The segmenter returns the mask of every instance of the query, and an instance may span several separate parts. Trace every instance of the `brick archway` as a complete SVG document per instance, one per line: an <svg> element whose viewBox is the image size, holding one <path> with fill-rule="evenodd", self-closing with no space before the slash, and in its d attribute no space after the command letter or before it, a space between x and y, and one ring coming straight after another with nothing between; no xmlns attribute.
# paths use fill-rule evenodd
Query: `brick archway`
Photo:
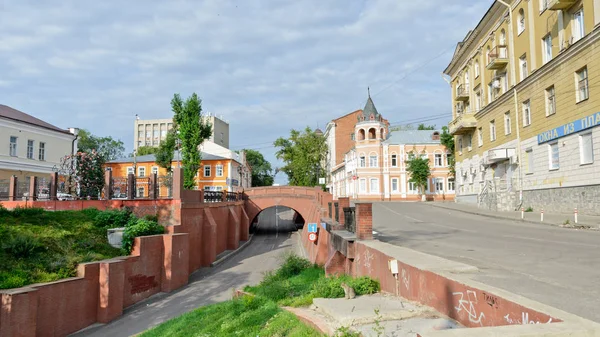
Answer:
<svg viewBox="0 0 600 337"><path fill-rule="evenodd" d="M325 192L322 192L319 188L283 186L281 187L258 187L245 190L246 201L245 208L249 220L251 223L262 210L276 206L284 206L293 209L302 216L306 222L319 222L322 209L327 202L331 200L331 195Z"/></svg>

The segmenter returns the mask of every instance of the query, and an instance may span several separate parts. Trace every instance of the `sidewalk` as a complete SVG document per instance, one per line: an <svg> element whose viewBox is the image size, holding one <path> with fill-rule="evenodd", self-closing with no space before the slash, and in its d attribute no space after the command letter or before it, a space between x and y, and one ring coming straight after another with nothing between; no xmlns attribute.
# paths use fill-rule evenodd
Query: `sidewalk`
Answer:
<svg viewBox="0 0 600 337"><path fill-rule="evenodd" d="M541 220L541 210L535 210L532 212L524 212L524 218L521 219L521 211L493 211L477 207L477 205L473 204L450 202L429 202L426 204L436 207L489 217L500 219L505 219L540 224L545 224L570 228L579 228L600 229L600 216L594 216L578 214L578 223L574 222L574 214L567 214L551 213L544 209L544 214L543 223Z"/></svg>

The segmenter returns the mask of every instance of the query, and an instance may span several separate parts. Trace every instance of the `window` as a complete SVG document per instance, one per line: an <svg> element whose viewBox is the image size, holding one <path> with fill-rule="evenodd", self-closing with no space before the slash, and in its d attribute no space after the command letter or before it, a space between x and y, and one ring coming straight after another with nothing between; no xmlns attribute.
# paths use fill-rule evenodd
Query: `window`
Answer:
<svg viewBox="0 0 600 337"><path fill-rule="evenodd" d="M542 39L543 61L544 64L548 62L552 59L552 41L551 34L548 34Z"/></svg>
<svg viewBox="0 0 600 337"><path fill-rule="evenodd" d="M481 108L482 104L481 97L481 91L479 90L474 94L476 95L475 104L475 112L478 112Z"/></svg>
<svg viewBox="0 0 600 337"><path fill-rule="evenodd" d="M472 150L472 134L470 134L466 136L467 142L467 150L470 151Z"/></svg>
<svg viewBox="0 0 600 337"><path fill-rule="evenodd" d="M398 178L392 178L391 181L391 188L392 192L396 192L400 191L398 189Z"/></svg>
<svg viewBox="0 0 600 337"><path fill-rule="evenodd" d="M412 152L409 152L407 156L408 160L411 160L415 158L415 154L411 151Z"/></svg>
<svg viewBox="0 0 600 337"><path fill-rule="evenodd" d="M212 186L204 186L204 191L211 191L212 190Z"/></svg>
<svg viewBox="0 0 600 337"><path fill-rule="evenodd" d="M573 16L573 23L572 28L573 42L575 42L581 39L585 35L584 20L583 13L583 9L580 9L580 10L574 13Z"/></svg>
<svg viewBox="0 0 600 337"><path fill-rule="evenodd" d="M556 143L549 144L549 166L550 170L554 170L559 169L560 165L559 164L559 151L558 142L554 142Z"/></svg>
<svg viewBox="0 0 600 337"><path fill-rule="evenodd" d="M369 158L369 167L378 167L378 159L377 155L370 155Z"/></svg>
<svg viewBox="0 0 600 337"><path fill-rule="evenodd" d="M220 134L220 142L223 143L224 143L224 134L222 131Z"/></svg>
<svg viewBox="0 0 600 337"><path fill-rule="evenodd" d="M444 190L444 179L442 178L434 178L435 184L435 191L438 192L443 192Z"/></svg>
<svg viewBox="0 0 600 337"><path fill-rule="evenodd" d="M223 175L223 165L216 165L216 176L218 177L222 177Z"/></svg>
<svg viewBox="0 0 600 337"><path fill-rule="evenodd" d="M577 102L580 102L589 98L588 84L588 80L587 67L585 67L580 70L576 72L576 78L577 84L576 82L577 90Z"/></svg>
<svg viewBox="0 0 600 337"><path fill-rule="evenodd" d="M392 154L391 157L391 165L392 167L396 167L398 166L397 163L397 156L396 154Z"/></svg>
<svg viewBox="0 0 600 337"><path fill-rule="evenodd" d="M490 141L495 141L496 139L496 135L495 120L493 120L489 122L490 132Z"/></svg>
<svg viewBox="0 0 600 337"><path fill-rule="evenodd" d="M138 138L143 138L143 131L138 131Z"/></svg>
<svg viewBox="0 0 600 337"><path fill-rule="evenodd" d="M223 187L221 186L216 186L215 189L215 191L219 191L217 192L223 191Z"/></svg>
<svg viewBox="0 0 600 337"><path fill-rule="evenodd" d="M504 115L504 121L505 135L507 135L511 134L511 121L510 112L506 112Z"/></svg>
<svg viewBox="0 0 600 337"><path fill-rule="evenodd" d="M459 145L458 150L459 148L459 153L462 153L463 149L463 140L461 136L459 136L458 141Z"/></svg>
<svg viewBox="0 0 600 337"><path fill-rule="evenodd" d="M418 190L415 182L409 182L409 193L412 194L417 194L418 192Z"/></svg>
<svg viewBox="0 0 600 337"><path fill-rule="evenodd" d="M158 176L158 171L159 171L157 166L153 166L151 169L151 173L153 174L157 174Z"/></svg>
<svg viewBox="0 0 600 337"><path fill-rule="evenodd" d="M522 106L523 114L523 127L529 126L531 123L531 117L530 100L526 100L528 101L523 102Z"/></svg>
<svg viewBox="0 0 600 337"><path fill-rule="evenodd" d="M211 166L209 165L204 165L204 177L210 177L211 175Z"/></svg>
<svg viewBox="0 0 600 337"><path fill-rule="evenodd" d="M167 132L166 130L161 130L161 140L164 140L166 138Z"/></svg>
<svg viewBox="0 0 600 337"><path fill-rule="evenodd" d="M364 179L360 179L359 184L359 189L360 193L366 193L366 179L362 178Z"/></svg>
<svg viewBox="0 0 600 337"><path fill-rule="evenodd" d="M153 132L153 137L156 139L158 139L159 135L159 131L158 129L154 129Z"/></svg>
<svg viewBox="0 0 600 337"><path fill-rule="evenodd" d="M425 151L421 153L421 159L423 159L428 160L428 156L427 151L426 153Z"/></svg>
<svg viewBox="0 0 600 337"><path fill-rule="evenodd" d="M526 55L524 55L519 58L519 67L520 71L521 81L525 79L528 75L527 64L527 60Z"/></svg>
<svg viewBox="0 0 600 337"><path fill-rule="evenodd" d="M524 31L526 27L525 14L523 9L520 9L518 13L518 33L519 35Z"/></svg>
<svg viewBox="0 0 600 337"><path fill-rule="evenodd" d="M437 167L442 167L443 165L443 155L439 153L436 153L435 155L434 162L434 166Z"/></svg>
<svg viewBox="0 0 600 337"><path fill-rule="evenodd" d="M365 156L361 156L360 159L360 167L362 168L366 167L366 160Z"/></svg>
<svg viewBox="0 0 600 337"><path fill-rule="evenodd" d="M525 164L527 165L526 170L526 174L533 174L534 170L534 163L533 150L530 148L525 150Z"/></svg>
<svg viewBox="0 0 600 337"><path fill-rule="evenodd" d="M488 103L491 103L493 100L493 81L488 84Z"/></svg>
<svg viewBox="0 0 600 337"><path fill-rule="evenodd" d="M145 167L138 167L138 176L141 177L145 177Z"/></svg>
<svg viewBox="0 0 600 337"><path fill-rule="evenodd" d="M478 145L479 147L483 146L483 132L482 127L479 127L478 130Z"/></svg>
<svg viewBox="0 0 600 337"><path fill-rule="evenodd" d="M371 178L370 181L370 193L379 193L379 184L378 179L374 178Z"/></svg>
<svg viewBox="0 0 600 337"><path fill-rule="evenodd" d="M44 161L45 159L45 143L43 142L41 142L39 143L38 158L40 161Z"/></svg>
<svg viewBox="0 0 600 337"><path fill-rule="evenodd" d="M138 187L137 192L137 197L140 198L144 197L144 187Z"/></svg>
<svg viewBox="0 0 600 337"><path fill-rule="evenodd" d="M10 156L17 156L17 137L13 136L10 137L10 141L9 152Z"/></svg>
<svg viewBox="0 0 600 337"><path fill-rule="evenodd" d="M448 181L448 191L451 192L455 191L455 180L453 178L449 178Z"/></svg>
<svg viewBox="0 0 600 337"><path fill-rule="evenodd" d="M555 114L556 110L555 91L555 89L553 85L545 90L546 106L546 116L550 116L554 114Z"/></svg>
<svg viewBox="0 0 600 337"><path fill-rule="evenodd" d="M130 174L134 174L134 168L132 167L127 167L127 172L128 176Z"/></svg>
<svg viewBox="0 0 600 337"><path fill-rule="evenodd" d="M480 76L480 72L479 61L476 60L474 64L474 68L475 78L478 78Z"/></svg>
<svg viewBox="0 0 600 337"><path fill-rule="evenodd" d="M152 131L148 130L146 132L146 138L151 138L151 132Z"/></svg>
<svg viewBox="0 0 600 337"><path fill-rule="evenodd" d="M580 163L583 164L589 164L593 163L594 159L593 158L593 153L592 132L580 135Z"/></svg>
<svg viewBox="0 0 600 337"><path fill-rule="evenodd" d="M28 140L27 145L27 158L29 159L33 159L34 157L34 141L32 140Z"/></svg>

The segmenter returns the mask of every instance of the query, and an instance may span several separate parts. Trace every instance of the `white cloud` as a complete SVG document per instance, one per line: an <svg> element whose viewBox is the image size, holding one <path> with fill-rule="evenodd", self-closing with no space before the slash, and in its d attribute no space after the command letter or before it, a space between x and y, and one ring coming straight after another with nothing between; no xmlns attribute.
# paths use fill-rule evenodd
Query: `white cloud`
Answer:
<svg viewBox="0 0 600 337"><path fill-rule="evenodd" d="M66 0L57 5L55 1L5 0L0 11L0 73L2 77L0 102L17 108L62 127L77 126L90 129L93 133L121 138L130 149L133 141L132 124L136 113L145 118L165 117L171 114L169 102L174 92L186 96L196 91L202 98L205 110L225 115L231 123L231 145L263 144L290 133L290 128L323 127L331 119L362 107L366 98L366 87L370 85L378 110L391 121L403 121L420 115L427 116L447 113L448 117L434 122L440 125L447 122L451 116L448 89L439 74L448 63L455 45L479 20L492 1L443 0L406 1L402 0L306 1L271 0L243 2L230 0L183 1L116 1ZM272 161L274 148L262 149ZM434 60L430 59L445 51L444 55Z"/></svg>

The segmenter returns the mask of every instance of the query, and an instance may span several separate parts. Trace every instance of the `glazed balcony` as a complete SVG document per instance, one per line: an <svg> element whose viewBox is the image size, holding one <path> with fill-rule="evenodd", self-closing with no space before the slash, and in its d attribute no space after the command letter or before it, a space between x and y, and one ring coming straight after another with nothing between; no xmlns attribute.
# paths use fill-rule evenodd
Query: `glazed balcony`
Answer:
<svg viewBox="0 0 600 337"><path fill-rule="evenodd" d="M548 2L548 6L547 8L551 10L564 10L568 9L573 6L576 2L578 0L547 0Z"/></svg>
<svg viewBox="0 0 600 337"><path fill-rule="evenodd" d="M456 101L468 101L469 99L469 85L467 84L460 84L457 89L456 96Z"/></svg>
<svg viewBox="0 0 600 337"><path fill-rule="evenodd" d="M464 112L457 115L455 119L449 123L449 133L453 135L460 135L471 132L476 129L477 123L473 112Z"/></svg>
<svg viewBox="0 0 600 337"><path fill-rule="evenodd" d="M505 68L509 62L508 57L508 51L506 46L502 45L494 47L489 53L488 56L488 63L486 67L489 70L499 70Z"/></svg>

